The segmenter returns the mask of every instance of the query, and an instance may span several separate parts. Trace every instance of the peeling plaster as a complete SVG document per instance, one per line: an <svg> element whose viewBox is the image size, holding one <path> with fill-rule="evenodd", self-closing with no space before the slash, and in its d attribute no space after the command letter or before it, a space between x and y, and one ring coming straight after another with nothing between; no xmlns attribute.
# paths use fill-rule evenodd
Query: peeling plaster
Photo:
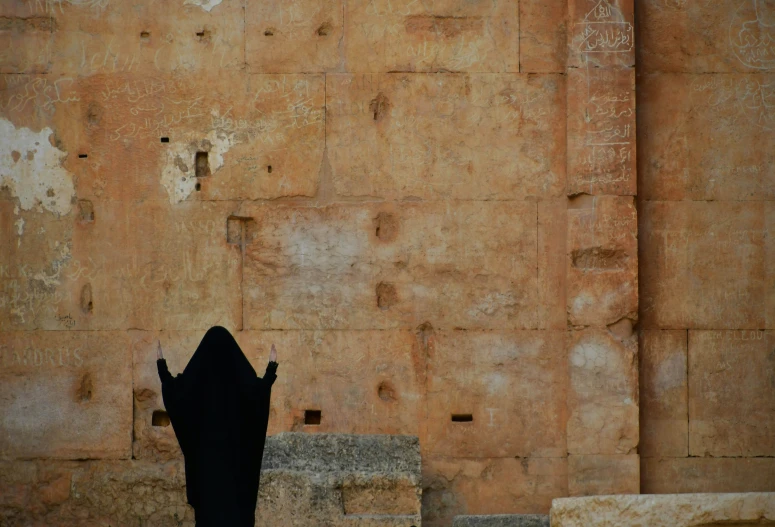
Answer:
<svg viewBox="0 0 775 527"><path fill-rule="evenodd" d="M49 138L54 132L47 126L37 133L26 127L17 128L8 120L0 118L0 185L8 186L12 195L18 198L22 209L29 210L39 204L58 216L65 215L70 212L75 191L72 174L62 167L62 162L68 154L51 145Z"/></svg>
<svg viewBox="0 0 775 527"><path fill-rule="evenodd" d="M220 4L223 0L185 0L184 5L195 5L200 7L205 11L209 12L216 6Z"/></svg>

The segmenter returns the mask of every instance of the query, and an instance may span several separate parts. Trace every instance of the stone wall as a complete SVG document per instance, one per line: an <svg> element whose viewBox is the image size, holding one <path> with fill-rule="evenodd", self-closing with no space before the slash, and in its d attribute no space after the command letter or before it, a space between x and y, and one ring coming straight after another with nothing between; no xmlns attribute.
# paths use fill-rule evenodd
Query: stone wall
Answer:
<svg viewBox="0 0 775 527"><path fill-rule="evenodd" d="M775 491L775 333L775 160L775 3L762 0L694 2L647 0L638 2L638 148L641 321L640 352L642 491L650 493Z"/></svg>

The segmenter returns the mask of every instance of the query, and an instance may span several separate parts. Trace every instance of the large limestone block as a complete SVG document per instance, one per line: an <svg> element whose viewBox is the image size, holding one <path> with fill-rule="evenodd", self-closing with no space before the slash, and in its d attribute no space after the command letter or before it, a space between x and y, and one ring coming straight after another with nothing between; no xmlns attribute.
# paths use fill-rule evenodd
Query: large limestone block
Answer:
<svg viewBox="0 0 775 527"><path fill-rule="evenodd" d="M568 50L568 66L572 68L585 67L631 67L635 64L634 41L634 17L632 0L570 0L568 4L569 29Z"/></svg>
<svg viewBox="0 0 775 527"><path fill-rule="evenodd" d="M67 216L54 222L34 212L22 215L30 221L22 235L11 238L9 268L0 277L2 300L0 304L0 328L17 329L201 329L216 324L232 325L241 318L240 272L241 258L239 245L227 241L227 220L232 206L227 202L182 203L171 209L167 203L156 201L137 203L83 199ZM9 206L0 203L0 215L11 221Z"/></svg>
<svg viewBox="0 0 775 527"><path fill-rule="evenodd" d="M567 291L568 323L574 325L612 325L625 318L631 321L637 320L638 300L638 264L637 213L633 198L627 197L581 195L571 200L568 208L567 277Z"/></svg>
<svg viewBox="0 0 775 527"><path fill-rule="evenodd" d="M638 382L637 335L632 335L623 339L606 330L589 329L570 333L568 344L570 381L569 380L567 433L568 453L576 455L634 454L639 438L638 407Z"/></svg>
<svg viewBox="0 0 775 527"><path fill-rule="evenodd" d="M428 402L428 434L423 448L430 456L491 458L502 457L563 457L567 451L565 439L566 420L567 374L568 368L565 349L565 331L525 331L504 333L447 331L435 333L429 357L427 394Z"/></svg>
<svg viewBox="0 0 775 527"><path fill-rule="evenodd" d="M639 348L640 438L639 452L642 457L656 457L660 456L687 457L689 440L688 383L688 336L686 330L641 330Z"/></svg>
<svg viewBox="0 0 775 527"><path fill-rule="evenodd" d="M681 329L760 329L765 327L766 272L765 240L768 235L765 220L765 205L761 202L644 202L640 208L641 218L639 233L641 260L640 264L641 298L641 318L645 328Z"/></svg>
<svg viewBox="0 0 775 527"><path fill-rule="evenodd" d="M775 458L734 458L687 457L683 458L641 458L641 492L652 494L727 492L775 492Z"/></svg>
<svg viewBox="0 0 775 527"><path fill-rule="evenodd" d="M452 527L549 527L549 515L525 514L493 514L491 515L461 515L453 517Z"/></svg>
<svg viewBox="0 0 775 527"><path fill-rule="evenodd" d="M640 468L638 455L600 455L584 456L570 455L568 459L568 496L580 496L640 493Z"/></svg>
<svg viewBox="0 0 775 527"><path fill-rule="evenodd" d="M553 265L536 274L537 263L551 260L556 253L555 234L561 226L559 221L546 219L537 227L537 208L534 202L464 202L338 204L327 207L244 205L239 214L253 219L249 222L244 274L246 326L252 329L355 329L398 328L413 329L427 322L437 329L471 328L527 328L562 327L560 301L552 294L562 282L562 268ZM541 229L541 243L537 245L537 228Z"/></svg>
<svg viewBox="0 0 775 527"><path fill-rule="evenodd" d="M339 0L245 0L245 25L246 29L245 46L247 68L252 73L292 73L337 71L341 69L343 45L346 41L343 36L344 1Z"/></svg>
<svg viewBox="0 0 775 527"><path fill-rule="evenodd" d="M130 396L132 387L130 342L126 334L119 332L87 331L1 331L0 336L0 410L1 419L0 457L7 459L38 457L76 459L85 458L129 458L131 454L131 432L132 410Z"/></svg>
<svg viewBox="0 0 775 527"><path fill-rule="evenodd" d="M456 515L509 514L547 514L553 498L567 496L568 486L567 458L494 458L474 459L435 457L423 458L423 525L433 527L449 526Z"/></svg>
<svg viewBox="0 0 775 527"><path fill-rule="evenodd" d="M644 153L639 160L640 196L650 200L774 200L775 193L775 107L761 102L772 98L775 74L652 74L639 77L638 100L639 151Z"/></svg>
<svg viewBox="0 0 775 527"><path fill-rule="evenodd" d="M273 386L267 434L289 431L297 431L318 435L324 432L363 434L418 434L425 420L424 384L425 358L417 336L408 331L234 331L234 327L228 327L259 376L264 375L271 344L275 344L278 351L278 377ZM156 364L156 343L159 338L170 370L175 375L183 370L204 336L204 331L168 332L133 332L135 429L134 454L137 459L168 459L181 456L174 433L163 413L164 409ZM353 456L342 454L350 462ZM319 412L313 420L312 412Z"/></svg>
<svg viewBox="0 0 775 527"><path fill-rule="evenodd" d="M33 3L22 0L5 0L0 7L0 73L24 74L37 73L46 73L50 70L52 31L55 26L55 22L41 3Z"/></svg>
<svg viewBox="0 0 775 527"><path fill-rule="evenodd" d="M661 71L706 73L715 72L767 70L775 69L775 49L772 44L775 39L775 7L771 0L722 0L711 2L690 2L666 0L640 0L635 2L638 20L638 34L639 68L645 72Z"/></svg>
<svg viewBox="0 0 775 527"><path fill-rule="evenodd" d="M243 69L245 35L243 0L193 0L169 2L136 2L131 0L47 2L26 2L34 16L40 16L42 10L52 18L53 26L51 56L51 72L66 76L129 73L145 75L171 72L184 73Z"/></svg>
<svg viewBox="0 0 775 527"><path fill-rule="evenodd" d="M775 456L775 370L773 366L773 349L775 345L775 333L770 331L748 330L732 331L689 331L689 454L693 456L721 456L738 457Z"/></svg>
<svg viewBox="0 0 775 527"><path fill-rule="evenodd" d="M374 196L389 199L414 198L507 199L533 196L557 197L563 194L565 185L565 83L562 76L547 74L536 75L518 74L416 74L390 73L377 75L328 75L326 88L327 110L327 145L336 193L343 196Z"/></svg>
<svg viewBox="0 0 775 527"><path fill-rule="evenodd" d="M520 36L519 45L519 65L521 73L532 73L549 72L564 73L565 69L567 53L567 0L520 0L519 5Z"/></svg>
<svg viewBox="0 0 775 527"><path fill-rule="evenodd" d="M637 527L645 525L652 527L708 527L719 525L734 527L756 524L775 524L775 493L749 493L747 494L699 494L600 496L581 498L562 498L552 501L551 515L551 527L585 527L591 525L606 527Z"/></svg>
<svg viewBox="0 0 775 527"><path fill-rule="evenodd" d="M429 2L417 2L410 0L351 0L346 3L345 19L347 35L344 42L347 70L354 72L416 71L519 72L519 2L469 2L457 0L436 0Z"/></svg>

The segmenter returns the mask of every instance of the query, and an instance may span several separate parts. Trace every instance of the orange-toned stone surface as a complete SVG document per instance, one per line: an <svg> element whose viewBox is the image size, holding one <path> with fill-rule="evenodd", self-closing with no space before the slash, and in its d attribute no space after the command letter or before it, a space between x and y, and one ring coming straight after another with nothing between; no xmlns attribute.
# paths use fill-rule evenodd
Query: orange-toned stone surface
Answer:
<svg viewBox="0 0 775 527"><path fill-rule="evenodd" d="M568 459L568 490L569 496L582 496L620 494L639 494L640 471L638 455L586 455L580 456L570 455Z"/></svg>
<svg viewBox="0 0 775 527"><path fill-rule="evenodd" d="M520 72L564 72L567 54L567 33L568 27L567 18L568 0L521 0L519 4L520 36L519 48L520 56Z"/></svg>
<svg viewBox="0 0 775 527"><path fill-rule="evenodd" d="M128 458L131 454L131 424L133 416L130 397L132 386L130 341L126 333L117 331L63 331L0 331L0 402L3 432L0 436L0 459L56 458L73 459L96 458Z"/></svg>
<svg viewBox="0 0 775 527"><path fill-rule="evenodd" d="M688 377L688 335L686 330L641 330L640 335L639 355L640 429L640 438L639 451L641 457L687 457L689 440Z"/></svg>
<svg viewBox="0 0 775 527"><path fill-rule="evenodd" d="M645 458L641 458L641 492L645 494L666 494L700 492L706 493L733 492L775 492L775 459L759 457L715 457Z"/></svg>

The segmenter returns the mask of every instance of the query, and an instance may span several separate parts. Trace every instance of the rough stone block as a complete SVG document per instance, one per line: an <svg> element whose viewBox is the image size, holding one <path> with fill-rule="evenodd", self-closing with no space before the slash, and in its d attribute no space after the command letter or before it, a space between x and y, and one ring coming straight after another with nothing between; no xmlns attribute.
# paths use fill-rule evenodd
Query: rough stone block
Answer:
<svg viewBox="0 0 775 527"><path fill-rule="evenodd" d="M688 456L688 428L689 424L688 403L688 387L687 350L688 336L686 330L642 330L640 334L639 352L640 432L639 454L643 457L657 457L661 456L682 457Z"/></svg>
<svg viewBox="0 0 775 527"><path fill-rule="evenodd" d="M453 517L452 527L549 527L549 515L525 514L503 514L495 515L461 515Z"/></svg>
<svg viewBox="0 0 775 527"><path fill-rule="evenodd" d="M46 73L50 70L52 31L55 26L55 21L49 15L34 8L32 2L14 1L5 1L0 7L0 50L0 73L21 74Z"/></svg>
<svg viewBox="0 0 775 527"><path fill-rule="evenodd" d="M565 498L554 500L552 504L551 517L551 527L579 527L593 525L604 527L635 527L646 525L657 527L684 527L739 526L755 524L769 524L775 522L775 493L750 493L748 494L690 494L657 496L651 495L599 496L580 498Z"/></svg>
<svg viewBox="0 0 775 527"><path fill-rule="evenodd" d="M388 199L416 198L427 199L508 199L532 196L555 197L563 195L565 184L565 84L562 76L550 74L535 75L519 74L396 74L374 75L327 75L327 144L336 192L342 196L376 196Z"/></svg>
<svg viewBox="0 0 775 527"><path fill-rule="evenodd" d="M130 73L143 76L174 72L179 74L210 71L240 70L244 66L245 32L243 0L191 0L184 2L149 2L139 3L126 0L110 1L68 2L27 2L31 7L38 10L44 5L53 22L51 61L51 73L81 76ZM143 116L152 118L150 113Z"/></svg>
<svg viewBox="0 0 775 527"><path fill-rule="evenodd" d="M568 190L569 195L583 193L594 195L633 195L637 194L636 177L636 132L635 73L634 68L569 68L568 73Z"/></svg>
<svg viewBox="0 0 775 527"><path fill-rule="evenodd" d="M132 388L130 341L122 332L50 331L23 332L1 331L0 336L0 408L3 432L0 436L0 456L5 459L39 457L72 459L81 458L129 458L131 454L131 431L132 409L129 397Z"/></svg>
<svg viewBox="0 0 775 527"><path fill-rule="evenodd" d="M775 133L775 109L759 102L770 98L775 80L775 74L651 74L640 77L638 88L638 103L639 151L645 153L639 160L640 197L650 200L734 200L754 201L775 199Z"/></svg>
<svg viewBox="0 0 775 527"><path fill-rule="evenodd" d="M567 431L568 453L580 455L603 454L633 454L638 444L639 433L638 418L638 382L637 335L623 339L605 330L589 329L570 333L568 345L570 379L568 397L568 417Z"/></svg>
<svg viewBox="0 0 775 527"><path fill-rule="evenodd" d="M750 330L731 331L689 331L689 454L693 456L721 456L738 457L775 456L775 370L773 366L773 349L775 345L775 333L770 331Z"/></svg>
<svg viewBox="0 0 775 527"><path fill-rule="evenodd" d="M519 8L517 2L459 2L441 1L422 3L409 0L351 0L346 3L346 37L344 42L347 69L354 72L419 71L519 72Z"/></svg>
<svg viewBox="0 0 775 527"><path fill-rule="evenodd" d="M765 205L761 202L642 202L639 233L640 247L641 317L644 328L683 329L760 329L765 327L766 266L765 251L766 226L765 221Z"/></svg>
<svg viewBox="0 0 775 527"><path fill-rule="evenodd" d="M640 490L640 463L638 455L630 455L578 456L572 455L568 457L568 492L570 496L581 496L619 494L638 494ZM551 523L554 527L554 518Z"/></svg>
<svg viewBox="0 0 775 527"><path fill-rule="evenodd" d="M566 418L567 368L564 331L529 331L508 333L452 332L436 332L429 352L427 396L428 416L428 435L424 442L428 455L439 456L488 458L505 457L562 457L567 451L565 439Z"/></svg>
<svg viewBox="0 0 775 527"><path fill-rule="evenodd" d="M548 72L565 73L567 51L567 0L520 0L519 5L520 32L519 47L519 65L521 73L533 73Z"/></svg>
<svg viewBox="0 0 775 527"><path fill-rule="evenodd" d="M764 70L775 68L775 49L771 46L775 36L775 11L770 0L721 0L713 2L696 2L650 0L635 2L638 20L638 68L645 72L693 72L697 73Z"/></svg>
<svg viewBox="0 0 775 527"><path fill-rule="evenodd" d="M553 498L567 495L567 458L520 458L464 459L423 457L423 526L449 526L456 515L507 514L523 513L528 514L547 514Z"/></svg>
<svg viewBox="0 0 775 527"><path fill-rule="evenodd" d="M340 49L343 45L343 14L344 9L342 0L274 0L270 1L258 0L246 0L245 11L246 38L245 42L246 60L249 71L253 73L284 73L323 72L339 69L342 60Z"/></svg>
<svg viewBox="0 0 775 527"><path fill-rule="evenodd" d="M631 67L635 65L633 0L569 0L568 5L569 30L568 49L568 67Z"/></svg>
<svg viewBox="0 0 775 527"><path fill-rule="evenodd" d="M614 324L625 318L633 322L637 320L638 300L638 266L637 213L632 197L596 196L582 195L570 200L568 212L567 273L567 289L568 323L574 325L592 325L597 326Z"/></svg>
<svg viewBox="0 0 775 527"><path fill-rule="evenodd" d="M726 492L775 492L775 458L709 458L641 458L641 491L645 494L721 493Z"/></svg>
<svg viewBox="0 0 775 527"><path fill-rule="evenodd" d="M244 270L245 304L245 324L252 329L331 329L415 328L427 322L437 329L469 328L538 329L557 322L558 302L545 292L561 280L561 269L554 267L536 276L536 204L527 201L495 202L458 202L452 209L445 203L349 204L322 207L276 206L244 206L239 214L255 219L251 223ZM555 245L543 242L538 248L543 262L547 248ZM542 232L553 232L554 227L547 223Z"/></svg>

